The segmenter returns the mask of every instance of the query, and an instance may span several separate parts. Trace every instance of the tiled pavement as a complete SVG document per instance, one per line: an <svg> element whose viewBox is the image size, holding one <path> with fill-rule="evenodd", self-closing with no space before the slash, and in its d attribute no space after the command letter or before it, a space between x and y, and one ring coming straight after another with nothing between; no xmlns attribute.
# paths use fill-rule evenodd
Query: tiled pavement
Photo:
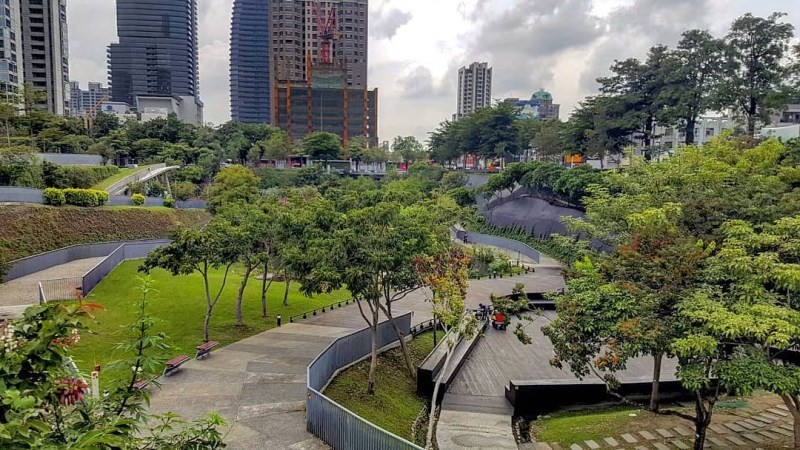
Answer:
<svg viewBox="0 0 800 450"><path fill-rule="evenodd" d="M783 404L754 414L748 418L722 423L711 424L706 437L706 448L717 449L755 448L789 442L793 439L792 417ZM690 426L680 426L673 428L663 428L652 430L642 430L638 432L606 437L601 440L590 440L565 446L554 443L533 443L520 445L521 450L588 450L607 449L660 450L689 449L693 447L694 433Z"/></svg>

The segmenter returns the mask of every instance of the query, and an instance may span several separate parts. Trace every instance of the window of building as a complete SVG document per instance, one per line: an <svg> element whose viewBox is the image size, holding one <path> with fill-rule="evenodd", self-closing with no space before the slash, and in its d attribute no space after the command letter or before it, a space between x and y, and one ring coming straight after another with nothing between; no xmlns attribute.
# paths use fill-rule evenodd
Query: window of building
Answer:
<svg viewBox="0 0 800 450"><path fill-rule="evenodd" d="M705 136L708 137L713 137L715 132L716 131L712 128L706 128L705 131Z"/></svg>

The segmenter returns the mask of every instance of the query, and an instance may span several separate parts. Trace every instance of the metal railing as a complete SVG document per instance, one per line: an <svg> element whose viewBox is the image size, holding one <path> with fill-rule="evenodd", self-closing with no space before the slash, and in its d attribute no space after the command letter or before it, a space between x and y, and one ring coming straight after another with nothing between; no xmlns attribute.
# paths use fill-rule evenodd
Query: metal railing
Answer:
<svg viewBox="0 0 800 450"><path fill-rule="evenodd" d="M371 350L372 334L368 327L352 334L339 338L329 345L307 368L307 389L306 418L308 431L336 450L363 449L375 449L422 450L420 447L373 424L358 416L327 397L322 393L329 382L338 371L367 356ZM398 340L393 328L387 320L377 326L378 347L383 347ZM395 318L396 323L405 336L410 333L412 313L410 312Z"/></svg>
<svg viewBox="0 0 800 450"><path fill-rule="evenodd" d="M466 232L467 239L470 244L477 244L486 245L499 248L518 253L525 256L538 263L540 262L541 254L527 244L519 241L503 237L473 232Z"/></svg>
<svg viewBox="0 0 800 450"><path fill-rule="evenodd" d="M75 288L81 288L83 280L83 277L68 277L70 278L65 278L49 280L42 280L39 284L39 289L40 303L44 298L44 301L71 300L76 300Z"/></svg>

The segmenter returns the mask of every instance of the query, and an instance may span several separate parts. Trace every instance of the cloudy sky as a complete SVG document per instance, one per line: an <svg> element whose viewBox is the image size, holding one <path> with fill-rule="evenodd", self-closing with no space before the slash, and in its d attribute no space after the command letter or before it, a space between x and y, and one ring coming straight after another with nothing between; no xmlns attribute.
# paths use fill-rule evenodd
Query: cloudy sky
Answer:
<svg viewBox="0 0 800 450"><path fill-rule="evenodd" d="M732 20L747 12L765 16L776 10L788 13L787 19L800 31L800 0L384 0L370 0L369 85L379 88L379 138L386 141L397 135L414 135L423 140L441 121L450 118L456 107L457 68L474 60L487 61L494 67L493 98L526 97L539 88L548 89L562 106L562 120L582 98L596 91L595 78L605 74L609 65L616 59L641 56L656 42L674 46L684 29L704 28L719 36L724 35ZM205 104L205 121L221 123L230 118L228 72L229 30L233 0L199 0L200 69L201 97ZM68 0L71 78L85 84L89 81L106 81L106 46L116 39L114 0Z"/></svg>

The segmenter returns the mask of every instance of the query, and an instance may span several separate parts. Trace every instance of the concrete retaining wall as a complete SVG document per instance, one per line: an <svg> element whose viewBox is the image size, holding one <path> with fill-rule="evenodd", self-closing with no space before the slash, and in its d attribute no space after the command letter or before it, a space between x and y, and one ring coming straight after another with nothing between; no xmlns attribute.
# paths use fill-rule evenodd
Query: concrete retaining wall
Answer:
<svg viewBox="0 0 800 450"><path fill-rule="evenodd" d="M43 195L43 190L39 189L12 187L0 187L0 203L17 203L44 204ZM183 209L204 209L206 206L206 202L202 200L190 200L186 201L176 201L175 207ZM108 206L133 206L130 197L126 196L118 196L114 195L109 198ZM164 202L163 198L153 197L147 197L144 206L149 207L163 206Z"/></svg>

